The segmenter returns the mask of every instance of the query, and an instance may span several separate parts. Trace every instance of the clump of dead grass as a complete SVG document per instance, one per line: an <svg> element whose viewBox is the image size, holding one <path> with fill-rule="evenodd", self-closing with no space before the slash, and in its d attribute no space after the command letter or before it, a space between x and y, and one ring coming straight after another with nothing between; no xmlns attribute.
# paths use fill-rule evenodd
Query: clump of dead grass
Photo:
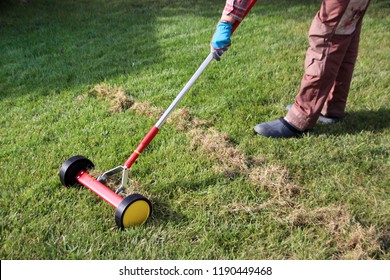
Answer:
<svg viewBox="0 0 390 280"><path fill-rule="evenodd" d="M334 256L340 259L360 260L365 259L372 259L380 250L379 235L375 227L371 226L367 228L358 223L354 225L350 226L350 230L346 237L346 243L341 243L340 248L341 254Z"/></svg>
<svg viewBox="0 0 390 280"><path fill-rule="evenodd" d="M199 129L193 129L189 131L189 135L192 139L190 146L193 149L200 147L202 151L207 153L210 157L217 160L221 165L225 167L224 170L226 170L226 167L230 169L239 170L243 172L247 171L249 167L249 161L247 157L238 149L234 147L231 143L229 136L227 134L218 132L215 128L210 128L206 131Z"/></svg>
<svg viewBox="0 0 390 280"><path fill-rule="evenodd" d="M188 109L186 108L181 108L174 111L172 112L170 116L167 120L167 124L168 123L174 126L177 130L187 132L195 128L204 127L208 127L211 125L210 121L202 120L192 115Z"/></svg>
<svg viewBox="0 0 390 280"><path fill-rule="evenodd" d="M139 114L143 116L144 116L156 119L157 120L163 113L164 112L163 109L156 107L152 106L149 102L134 102L130 109L133 110Z"/></svg>
<svg viewBox="0 0 390 280"><path fill-rule="evenodd" d="M200 127L206 127L210 125L210 121L202 120L193 116L188 109L184 108L179 108L181 109L174 110L167 119L166 122L174 126L177 130L187 132L192 129ZM148 102L134 102L130 109L135 111L139 114L148 117L153 118L157 120L165 111L161 108L153 106Z"/></svg>
<svg viewBox="0 0 390 280"><path fill-rule="evenodd" d="M131 107L135 103L132 97L128 95L122 87L115 87L107 85L103 83L95 86L91 89L84 95L79 96L76 98L80 101L83 100L87 97L93 96L106 101L110 102L109 112L114 113L119 113L124 111Z"/></svg>
<svg viewBox="0 0 390 280"><path fill-rule="evenodd" d="M339 206L341 207L324 207L309 211L303 207L296 209L288 216L288 220L293 227L319 226L326 226L330 231L335 232L345 232L345 226L350 219L349 213L344 209L346 208Z"/></svg>
<svg viewBox="0 0 390 280"><path fill-rule="evenodd" d="M376 254L380 252L380 235L374 226L364 227L359 223L354 221L350 214L344 206L330 206L312 210L308 210L302 207L294 210L291 213L287 218L292 228L302 227L303 228L307 227L325 230L330 238L329 245L337 248L337 252L333 256L334 259L351 259L355 260L364 259L369 259L374 258Z"/></svg>
<svg viewBox="0 0 390 280"><path fill-rule="evenodd" d="M252 184L256 187L264 188L271 193L274 198L278 199L282 199L291 198L300 195L301 191L299 187L292 183L292 181L289 177L287 168L274 164L252 168L249 172L249 179Z"/></svg>

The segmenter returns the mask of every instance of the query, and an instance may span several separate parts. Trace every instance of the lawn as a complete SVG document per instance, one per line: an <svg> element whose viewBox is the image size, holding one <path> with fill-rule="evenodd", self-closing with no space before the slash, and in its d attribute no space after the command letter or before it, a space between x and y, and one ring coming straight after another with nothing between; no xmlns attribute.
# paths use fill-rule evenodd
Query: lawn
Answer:
<svg viewBox="0 0 390 280"><path fill-rule="evenodd" d="M293 101L299 87L307 43L307 31L321 0L260 0L233 36L233 45L219 62L213 61L195 84L153 141L132 168L128 193L141 193L153 202L153 214L146 224L121 231L115 225L113 208L80 185L69 189L61 185L58 175L61 164L71 156L81 154L93 161L97 174L122 164L172 101L209 53L209 43L225 1L133 0L56 1L33 0L28 4L10 0L0 3L0 192L0 259L362 259L390 259L390 1L373 0L364 20L359 54L344 122L332 125L319 124L302 138L277 140L256 136L252 129L256 123L272 120L285 115L285 106Z"/></svg>

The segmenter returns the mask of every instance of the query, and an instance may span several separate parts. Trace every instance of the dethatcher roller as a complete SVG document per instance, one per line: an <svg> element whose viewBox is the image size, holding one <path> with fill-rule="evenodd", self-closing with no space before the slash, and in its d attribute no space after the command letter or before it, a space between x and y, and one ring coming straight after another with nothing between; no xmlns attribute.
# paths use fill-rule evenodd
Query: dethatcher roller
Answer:
<svg viewBox="0 0 390 280"><path fill-rule="evenodd" d="M94 168L94 164L88 159L83 156L79 155L71 157L63 163L60 169L59 175L61 183L65 186L71 186L79 184L89 189L112 206L116 208L115 213L115 221L118 227L122 229L136 225L141 225L145 223L151 215L152 209L152 204L148 199L140 194L130 194L124 198L118 194L122 192L128 187L128 180L129 170L143 151L149 144L157 134L167 118L198 78L214 58L213 53L210 53L168 108L153 127L150 130L123 165L114 168L105 172L96 179L87 172ZM115 192L104 184L111 176L121 172L121 183ZM249 5L245 15L246 15L256 2L256 0L252 0ZM235 22L232 33L237 27L240 22Z"/></svg>
<svg viewBox="0 0 390 280"><path fill-rule="evenodd" d="M65 161L61 167L59 175L62 184L66 186L72 186L78 183L88 188L89 189L112 206L116 208L115 215L115 221L118 227L122 229L135 225L140 225L146 222L151 213L152 206L149 200L140 194L132 194L124 198L117 194L119 190L116 193L102 183L105 179L101 175L97 180L86 172L94 167L93 163L88 159L82 156L78 155L72 157Z"/></svg>

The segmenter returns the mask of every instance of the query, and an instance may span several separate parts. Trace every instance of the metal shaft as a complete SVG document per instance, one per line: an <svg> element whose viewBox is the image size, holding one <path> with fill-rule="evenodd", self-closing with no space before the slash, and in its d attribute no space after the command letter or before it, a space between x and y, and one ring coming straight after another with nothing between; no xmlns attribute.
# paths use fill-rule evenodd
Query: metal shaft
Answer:
<svg viewBox="0 0 390 280"><path fill-rule="evenodd" d="M160 118L155 125L155 127L159 128L162 126L166 119L180 101L188 91L198 78L205 69L209 64L212 61L213 57L212 53L210 53L194 74L174 100L168 108Z"/></svg>

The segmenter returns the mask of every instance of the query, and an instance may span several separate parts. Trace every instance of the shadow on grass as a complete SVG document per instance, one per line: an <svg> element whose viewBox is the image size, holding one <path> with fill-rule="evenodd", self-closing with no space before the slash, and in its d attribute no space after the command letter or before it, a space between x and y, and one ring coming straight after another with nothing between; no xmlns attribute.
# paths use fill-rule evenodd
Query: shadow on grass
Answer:
<svg viewBox="0 0 390 280"><path fill-rule="evenodd" d="M3 4L0 10L0 60L2 64L0 71L0 98L13 97L31 93L44 94L91 85L107 80L139 72L143 68L160 63L163 58L157 37L164 28L174 27L175 23L173 16L178 15L194 14L197 16L218 18L218 10L222 9L220 3L209 3L205 0L188 2L161 0L163 1L55 1L35 0L28 4L14 3L10 5ZM165 18L163 24L155 22L161 17Z"/></svg>
<svg viewBox="0 0 390 280"><path fill-rule="evenodd" d="M362 131L381 132L389 128L390 128L390 109L386 108L382 108L377 111L352 111L347 113L345 119L340 123L335 125L329 124L323 124L319 125L313 130L312 135L318 135L322 134L340 136L338 135L353 134L357 134L362 132Z"/></svg>
<svg viewBox="0 0 390 280"><path fill-rule="evenodd" d="M177 211L176 211L171 207L169 202L164 200L158 199L154 199L153 202L153 208L151 218L151 222L156 225L164 225L168 223L178 224L181 223L188 221L188 217L181 212Z"/></svg>
<svg viewBox="0 0 390 280"><path fill-rule="evenodd" d="M3 36L0 46L4 51L0 56L3 63L0 78L5 80L5 88L2 92L2 98L8 95L17 96L34 92L43 94L95 83L114 76L125 75L148 65L158 58L158 46L153 39L154 31L151 27L155 19L155 13L149 11L142 5L136 6L131 3L123 3L120 7L116 7L114 2L106 3L95 1L90 3L75 1L38 1L22 6L15 5L2 13L3 18L0 22L3 27ZM144 44L148 46L147 52L155 54L153 58L146 59L145 51L140 50L139 44Z"/></svg>

